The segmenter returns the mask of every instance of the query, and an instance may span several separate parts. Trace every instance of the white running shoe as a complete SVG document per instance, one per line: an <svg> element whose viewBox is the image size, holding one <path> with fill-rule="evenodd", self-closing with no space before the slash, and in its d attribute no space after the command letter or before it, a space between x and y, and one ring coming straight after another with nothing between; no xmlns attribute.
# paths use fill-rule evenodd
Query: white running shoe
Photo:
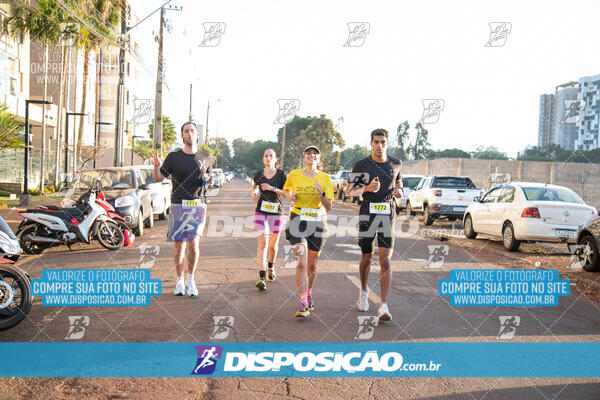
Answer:
<svg viewBox="0 0 600 400"><path fill-rule="evenodd" d="M179 296L183 296L185 293L185 286L183 278L181 278L177 280L176 285L174 291L174 295Z"/></svg>
<svg viewBox="0 0 600 400"><path fill-rule="evenodd" d="M187 287L186 294L189 296L198 296L198 290L194 280L188 278L187 284L186 287Z"/></svg>
<svg viewBox="0 0 600 400"><path fill-rule="evenodd" d="M357 307L360 311L364 312L368 311L369 307L368 297L369 293L369 288L367 287L366 291L360 290L360 292L359 297L356 303Z"/></svg>
<svg viewBox="0 0 600 400"><path fill-rule="evenodd" d="M386 322L392 321L392 317L389 311L386 303L382 303L379 308L378 311L378 315L379 321Z"/></svg>

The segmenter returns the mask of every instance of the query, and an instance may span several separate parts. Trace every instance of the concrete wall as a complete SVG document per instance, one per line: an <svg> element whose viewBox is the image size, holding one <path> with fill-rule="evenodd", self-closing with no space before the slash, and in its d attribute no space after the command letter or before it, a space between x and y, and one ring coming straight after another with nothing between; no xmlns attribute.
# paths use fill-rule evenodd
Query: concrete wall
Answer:
<svg viewBox="0 0 600 400"><path fill-rule="evenodd" d="M402 172L408 174L437 175L461 175L468 176L480 187L484 190L488 190L494 183L491 179L491 173L510 173L512 181L525 181L556 184L570 188L581 196L586 203L600 209L600 164L586 163L556 162L547 162L504 160L491 160L444 158L443 159L410 161L404 161Z"/></svg>

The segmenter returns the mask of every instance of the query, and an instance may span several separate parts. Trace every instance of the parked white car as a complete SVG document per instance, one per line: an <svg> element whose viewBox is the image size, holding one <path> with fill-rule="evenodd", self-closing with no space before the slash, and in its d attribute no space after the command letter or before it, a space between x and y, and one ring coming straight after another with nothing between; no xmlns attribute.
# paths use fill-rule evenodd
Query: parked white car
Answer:
<svg viewBox="0 0 600 400"><path fill-rule="evenodd" d="M472 204L475 198L481 197L483 191L477 187L473 181L468 177L464 176L442 176L430 175L422 179L412 192L407 196L406 211L407 216L412 216L419 212L423 212L424 225L432 225L436 218L446 217L449 221L453 221L459 218L463 218L464 213L468 205Z"/></svg>
<svg viewBox="0 0 600 400"><path fill-rule="evenodd" d="M152 172L154 167L150 165L144 165L138 167L143 180L148 185L150 193L153 215L158 215L159 219L163 220L166 219L171 203L171 196L172 184L168 177L161 182L154 182Z"/></svg>
<svg viewBox="0 0 600 400"><path fill-rule="evenodd" d="M403 196L398 201L398 206L400 210L406 209L407 199L410 194L417 186L424 177L423 175L407 174L402 174L402 180L404 189Z"/></svg>
<svg viewBox="0 0 600 400"><path fill-rule="evenodd" d="M225 175L222 169L220 168L214 168L212 169L213 173L213 185L216 187L222 188L226 181Z"/></svg>
<svg viewBox="0 0 600 400"><path fill-rule="evenodd" d="M553 242L576 243L578 229L590 215L597 214L597 210L593 207L587 205L575 192L568 188L549 184L526 182L512 182L495 186L476 202L468 206L463 219L465 237L473 239L480 233L502 238L504 247L509 251L516 251L522 241Z"/></svg>

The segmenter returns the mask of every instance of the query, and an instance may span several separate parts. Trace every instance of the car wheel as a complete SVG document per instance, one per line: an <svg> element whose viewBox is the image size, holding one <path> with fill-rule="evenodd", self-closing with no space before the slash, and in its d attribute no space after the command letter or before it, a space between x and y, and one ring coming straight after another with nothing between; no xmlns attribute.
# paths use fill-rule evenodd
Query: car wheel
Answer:
<svg viewBox="0 0 600 400"><path fill-rule="evenodd" d="M168 209L166 200L165 199L164 204L163 212L159 214L159 220L165 220L167 217Z"/></svg>
<svg viewBox="0 0 600 400"><path fill-rule="evenodd" d="M149 210L149 215L144 222L144 226L149 229L153 228L154 224L154 215L152 211L152 209Z"/></svg>
<svg viewBox="0 0 600 400"><path fill-rule="evenodd" d="M413 217L415 216L415 212L412 209L411 203L407 202L406 207L406 214L408 218Z"/></svg>
<svg viewBox="0 0 600 400"><path fill-rule="evenodd" d="M139 237L142 237L144 233L144 226L143 213L141 209L140 209L138 213L138 219L137 226L134 233Z"/></svg>
<svg viewBox="0 0 600 400"><path fill-rule="evenodd" d="M521 242L515 239L514 234L514 229L511 223L507 223L503 230L503 245L505 249L511 252L517 251L519 247Z"/></svg>
<svg viewBox="0 0 600 400"><path fill-rule="evenodd" d="M434 217L430 214L430 210L428 205L425 205L424 208L424 224L428 226L432 225L434 221Z"/></svg>
<svg viewBox="0 0 600 400"><path fill-rule="evenodd" d="M464 226L464 232L465 236L469 239L475 239L477 235L473 228L472 219L470 215L467 215L465 219Z"/></svg>
<svg viewBox="0 0 600 400"><path fill-rule="evenodd" d="M591 235L587 234L580 239L579 243L581 247L579 258L582 264L583 269L590 272L600 271L600 259L599 252L598 248L594 239Z"/></svg>

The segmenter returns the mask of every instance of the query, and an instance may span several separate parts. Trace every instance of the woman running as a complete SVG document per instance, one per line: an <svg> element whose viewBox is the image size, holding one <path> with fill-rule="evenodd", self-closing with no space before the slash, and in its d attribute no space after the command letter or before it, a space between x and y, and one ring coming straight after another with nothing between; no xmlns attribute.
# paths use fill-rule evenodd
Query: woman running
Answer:
<svg viewBox="0 0 600 400"><path fill-rule="evenodd" d="M312 290L317 274L317 264L319 256L327 235L327 220L326 211L331 210L333 197L333 186L329 175L318 170L320 151L316 146L308 146L303 153L304 168L295 170L290 173L283 188L286 198L293 203L288 224L286 230L286 238L291 244L298 261L296 269L296 281L301 303L300 308L296 313L295 317L307 317L315 308L312 299Z"/></svg>
<svg viewBox="0 0 600 400"><path fill-rule="evenodd" d="M277 168L278 162L275 151L271 149L266 149L263 154L264 169L256 173L253 180L252 193L253 201L257 202L255 213L254 231L261 232L258 238L258 247L257 252L259 272L259 279L255 286L262 291L268 289L265 280L273 282L276 278L273 264L277 254L278 243L281 229L287 219L283 212L283 206L281 197L284 193L282 189L287 177L283 171ZM268 265L268 274L265 267L265 248L268 239L267 261Z"/></svg>

